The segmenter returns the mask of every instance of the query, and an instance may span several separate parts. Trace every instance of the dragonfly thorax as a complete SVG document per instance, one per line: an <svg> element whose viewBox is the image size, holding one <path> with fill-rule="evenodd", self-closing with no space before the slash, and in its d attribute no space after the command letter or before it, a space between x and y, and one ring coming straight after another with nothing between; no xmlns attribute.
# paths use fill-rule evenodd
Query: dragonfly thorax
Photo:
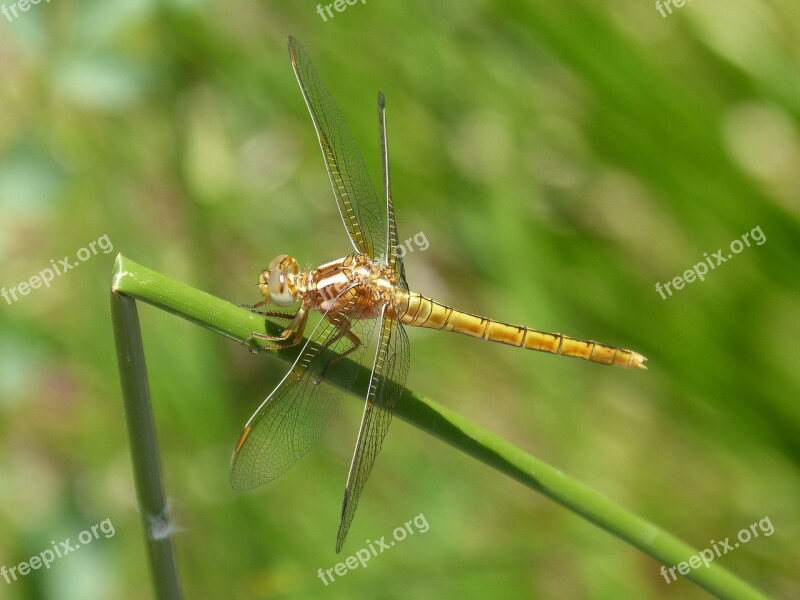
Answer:
<svg viewBox="0 0 800 600"><path fill-rule="evenodd" d="M307 273L300 273L294 280L297 291L311 309L334 314L341 310L347 310L354 305L358 305L363 311L364 317L373 317L379 315L381 306L390 302L394 284L393 271L364 254L353 254L320 266Z"/></svg>

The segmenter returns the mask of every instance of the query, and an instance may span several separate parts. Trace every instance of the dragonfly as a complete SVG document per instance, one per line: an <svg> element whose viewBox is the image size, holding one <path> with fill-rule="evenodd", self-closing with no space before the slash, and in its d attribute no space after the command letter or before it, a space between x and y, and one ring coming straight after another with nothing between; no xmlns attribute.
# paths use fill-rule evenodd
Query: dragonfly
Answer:
<svg viewBox="0 0 800 600"><path fill-rule="evenodd" d="M347 478L335 547L337 554L343 546L363 490L381 448L406 381L410 361L409 342L404 326L450 331L511 346L584 359L595 363L645 369L645 357L631 350L503 322L461 311L408 289L392 199L384 94L378 93L378 126L384 191L380 200L359 150L339 108L302 45L291 36L287 41L292 67L315 128L335 200L354 252L309 271L301 271L297 260L288 255L278 255L260 275L258 283L263 300L249 307L265 316L289 321L278 336L254 332L251 337L263 340L263 349L279 349L304 344L288 372L247 422L235 446L231 464L231 482L235 489L247 490L273 480L293 466L318 441L335 416L345 394L369 373L361 422ZM310 313L316 311L322 315L307 340L303 337ZM297 308L290 312L258 310L265 305Z"/></svg>

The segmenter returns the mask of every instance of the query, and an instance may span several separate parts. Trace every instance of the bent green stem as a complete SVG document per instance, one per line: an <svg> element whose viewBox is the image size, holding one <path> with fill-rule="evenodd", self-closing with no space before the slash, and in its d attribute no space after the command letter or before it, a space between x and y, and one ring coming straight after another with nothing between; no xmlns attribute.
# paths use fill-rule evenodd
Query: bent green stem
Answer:
<svg viewBox="0 0 800 600"><path fill-rule="evenodd" d="M398 405L396 414L409 423L527 486L544 494L565 507L639 549L666 566L679 565L700 553L689 545L558 470L456 413L413 391L405 390ZM115 294L140 300L212 330L257 350L261 341L251 338L251 332L278 333L279 329L255 313L163 276L120 255L116 260L111 289ZM706 566L690 569L685 576L718 597L736 600L763 600L767 597L716 563L712 562ZM278 358L291 362L297 354L297 348L274 352ZM346 389L363 402L363 389ZM331 384L342 386L343 382L332 379ZM117 332L118 345L124 345ZM368 382L368 376L357 378Z"/></svg>
<svg viewBox="0 0 800 600"><path fill-rule="evenodd" d="M126 418L130 441L136 492L142 520L151 573L157 598L165 600L179 600L183 598L172 541L173 528L169 518L169 511L161 474L160 457L150 396L141 334L135 300L112 290L111 299L111 310Z"/></svg>

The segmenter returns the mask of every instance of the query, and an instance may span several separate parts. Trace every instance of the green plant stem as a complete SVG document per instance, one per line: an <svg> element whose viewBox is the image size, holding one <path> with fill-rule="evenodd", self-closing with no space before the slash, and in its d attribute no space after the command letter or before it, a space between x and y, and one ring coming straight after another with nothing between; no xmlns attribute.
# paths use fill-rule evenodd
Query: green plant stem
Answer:
<svg viewBox="0 0 800 600"><path fill-rule="evenodd" d="M171 524L161 475L160 458L148 383L142 340L135 299L111 291L111 309L125 410L130 442L137 497L141 513L152 576L157 598L165 600L178 600L183 599L172 540L173 529Z"/></svg>
<svg viewBox="0 0 800 600"><path fill-rule="evenodd" d="M397 415L409 423L554 500L560 504L636 547L669 568L687 560L699 553L692 547L554 468L452 411L417 393L405 389L397 409ZM263 317L163 276L120 255L117 259L112 284L114 292L138 299L170 312L256 349L259 342L249 339L253 331L276 333L279 328L265 322ZM718 597L736 600L763 600L767 597L714 562L691 570L685 576ZM297 349L290 351L283 350L273 353L283 360L291 361L297 353ZM353 389L355 396L363 401L364 395ZM654 565L654 576L661 577ZM366 381L369 377L358 377Z"/></svg>

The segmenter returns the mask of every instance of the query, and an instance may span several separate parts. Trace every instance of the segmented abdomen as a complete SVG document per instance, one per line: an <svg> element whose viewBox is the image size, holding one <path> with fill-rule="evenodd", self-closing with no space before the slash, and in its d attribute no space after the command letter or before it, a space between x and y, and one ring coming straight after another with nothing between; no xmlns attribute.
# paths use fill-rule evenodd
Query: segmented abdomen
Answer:
<svg viewBox="0 0 800 600"><path fill-rule="evenodd" d="M631 368L646 368L643 364L646 358L633 351L603 344L589 340L574 339L559 333L549 333L519 325L508 324L458 310L421 295L416 292L405 292L398 303L397 316L398 320L405 325L457 332L470 336L517 347L579 358L606 365L615 365Z"/></svg>

